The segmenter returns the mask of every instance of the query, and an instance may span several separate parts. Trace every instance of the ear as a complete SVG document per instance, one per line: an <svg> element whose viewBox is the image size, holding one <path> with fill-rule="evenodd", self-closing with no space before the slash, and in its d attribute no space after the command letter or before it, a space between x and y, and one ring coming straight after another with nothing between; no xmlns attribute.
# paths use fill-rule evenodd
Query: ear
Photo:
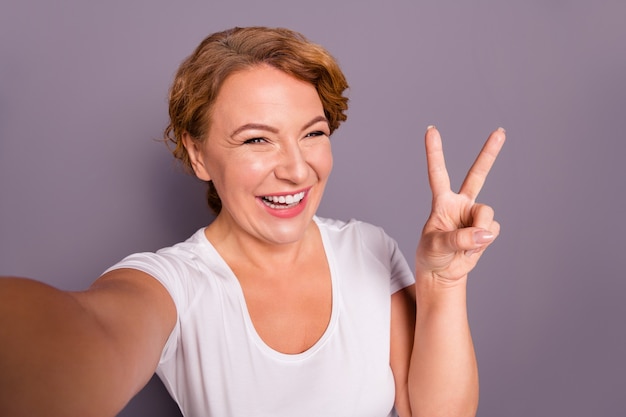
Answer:
<svg viewBox="0 0 626 417"><path fill-rule="evenodd" d="M182 141L185 148L189 156L190 162L196 176L200 179L204 181L210 181L211 178L207 170L202 157L202 152L201 150L202 142L195 141L188 132L184 132L182 136Z"/></svg>

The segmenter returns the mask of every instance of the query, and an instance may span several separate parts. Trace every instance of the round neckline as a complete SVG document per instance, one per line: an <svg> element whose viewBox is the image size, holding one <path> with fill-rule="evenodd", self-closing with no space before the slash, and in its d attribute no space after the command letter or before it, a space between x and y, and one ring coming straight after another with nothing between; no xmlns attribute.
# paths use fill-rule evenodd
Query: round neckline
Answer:
<svg viewBox="0 0 626 417"><path fill-rule="evenodd" d="M332 335L337 325L339 313L339 288L334 257L330 248L330 241L327 235L327 230L322 226L316 216L313 219L318 227L322 241L325 255L329 266L331 282L331 313L329 322L325 330L318 340L310 347L306 350L300 353L291 354L278 351L269 346L261 337L258 333L251 318L240 282L234 273L231 268L206 236L204 228L200 229L201 238L219 262L222 269L226 272L225 275L228 279L228 283L235 290L247 331L247 333L251 340L259 349L267 355L283 362L296 362L304 360L312 356L321 349Z"/></svg>

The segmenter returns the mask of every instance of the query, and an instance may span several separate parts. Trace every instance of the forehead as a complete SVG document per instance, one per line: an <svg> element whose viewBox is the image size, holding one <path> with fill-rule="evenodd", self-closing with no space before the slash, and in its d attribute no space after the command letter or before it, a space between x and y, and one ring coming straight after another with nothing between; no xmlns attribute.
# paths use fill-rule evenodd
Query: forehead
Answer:
<svg viewBox="0 0 626 417"><path fill-rule="evenodd" d="M277 118L281 115L288 115L292 117L302 116L308 118L324 114L323 107L318 93L312 84L298 79L282 71L267 65L260 65L237 72L227 77L220 90L213 107L212 116L212 122L217 123L231 119Z"/></svg>

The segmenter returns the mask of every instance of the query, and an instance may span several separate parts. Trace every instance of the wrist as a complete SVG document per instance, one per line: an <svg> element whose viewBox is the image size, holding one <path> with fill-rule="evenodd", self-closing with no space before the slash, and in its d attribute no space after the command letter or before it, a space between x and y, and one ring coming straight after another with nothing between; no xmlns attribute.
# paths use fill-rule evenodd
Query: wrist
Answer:
<svg viewBox="0 0 626 417"><path fill-rule="evenodd" d="M416 299L418 307L422 309L428 309L451 308L458 309L460 306L464 311L466 307L467 287L467 275L457 280L451 281L439 278L433 273L428 274L416 274Z"/></svg>

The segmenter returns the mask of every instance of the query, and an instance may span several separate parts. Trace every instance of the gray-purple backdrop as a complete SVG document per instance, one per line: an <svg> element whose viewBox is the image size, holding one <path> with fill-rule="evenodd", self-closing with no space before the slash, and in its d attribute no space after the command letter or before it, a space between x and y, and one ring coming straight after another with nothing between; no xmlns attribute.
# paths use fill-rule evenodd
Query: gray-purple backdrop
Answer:
<svg viewBox="0 0 626 417"><path fill-rule="evenodd" d="M422 140L427 124L436 124L441 130L453 184L457 187L490 130L505 126L509 139L479 199L494 206L503 234L483 258L470 279L469 310L481 371L481 400L479 415L483 417L574 416L623 416L626 369L626 283L624 279L626 178L624 128L626 116L626 1L392 1L195 0L177 1L1 0L0 9L0 274L27 275L66 289L83 289L109 265L131 252L151 250L180 241L210 221L202 186L176 168L159 138L166 123L166 92L176 67L208 33L237 25L287 26L326 46L338 58L351 84L349 120L334 136L335 167L320 215L345 219L356 217L385 227L410 260L430 204ZM126 407L121 416L178 416L178 411L156 379Z"/></svg>

